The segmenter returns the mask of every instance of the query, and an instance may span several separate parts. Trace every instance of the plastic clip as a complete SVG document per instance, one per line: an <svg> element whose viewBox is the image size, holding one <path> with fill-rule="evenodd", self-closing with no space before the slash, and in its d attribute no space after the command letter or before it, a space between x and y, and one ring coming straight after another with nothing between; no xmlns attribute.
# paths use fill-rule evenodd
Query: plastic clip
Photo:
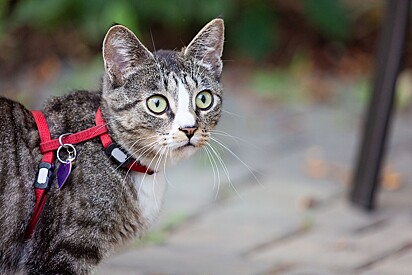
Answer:
<svg viewBox="0 0 412 275"><path fill-rule="evenodd" d="M128 166L133 160L119 145L115 143L111 143L105 150L106 155L111 159L118 165L123 168L128 167Z"/></svg>
<svg viewBox="0 0 412 275"><path fill-rule="evenodd" d="M38 171L36 177L35 184L34 182L34 187L40 189L48 189L50 186L51 180L53 175L54 165L51 164L46 162L40 162L38 166Z"/></svg>

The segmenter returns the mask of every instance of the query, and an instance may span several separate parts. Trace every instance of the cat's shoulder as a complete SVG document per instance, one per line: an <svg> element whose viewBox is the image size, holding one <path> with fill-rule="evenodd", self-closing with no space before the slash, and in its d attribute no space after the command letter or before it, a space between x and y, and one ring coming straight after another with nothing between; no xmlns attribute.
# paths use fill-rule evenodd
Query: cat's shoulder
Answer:
<svg viewBox="0 0 412 275"><path fill-rule="evenodd" d="M11 99L7 98L3 96L0 96L0 118L4 118L8 116L24 116L28 115L30 111L24 106L20 103Z"/></svg>
<svg viewBox="0 0 412 275"><path fill-rule="evenodd" d="M55 96L50 98L45 102L44 107L45 111L59 112L63 109L70 109L89 108L93 108L99 105L101 100L101 92L97 92L81 90L73 91L61 96Z"/></svg>
<svg viewBox="0 0 412 275"><path fill-rule="evenodd" d="M19 106L19 105L23 107L23 105L18 102L13 100L0 95L0 108L10 108L12 106Z"/></svg>
<svg viewBox="0 0 412 275"><path fill-rule="evenodd" d="M0 96L0 145L7 147L5 143L9 142L11 147L11 141L16 142L19 138L28 148L33 148L37 146L38 142L37 128L33 117L30 111L24 106L20 103L2 96Z"/></svg>

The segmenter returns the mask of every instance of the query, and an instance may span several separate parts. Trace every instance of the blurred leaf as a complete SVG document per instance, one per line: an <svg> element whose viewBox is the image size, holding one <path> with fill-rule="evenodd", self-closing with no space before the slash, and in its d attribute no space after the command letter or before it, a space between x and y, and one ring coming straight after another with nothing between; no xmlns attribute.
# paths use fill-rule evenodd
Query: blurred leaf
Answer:
<svg viewBox="0 0 412 275"><path fill-rule="evenodd" d="M5 16L9 6L8 1L0 1L0 20L3 20Z"/></svg>
<svg viewBox="0 0 412 275"><path fill-rule="evenodd" d="M235 9L235 1L231 0L210 0L208 1L196 1L198 13L196 13L197 21L205 23L203 22L210 20L219 16L223 16L224 18L228 18L232 17L232 15Z"/></svg>
<svg viewBox="0 0 412 275"><path fill-rule="evenodd" d="M345 12L345 8L341 1L337 0L305 0L304 3L305 10L307 14L309 20L322 34L328 38L343 40L348 39L350 31L350 24Z"/></svg>
<svg viewBox="0 0 412 275"><path fill-rule="evenodd" d="M91 1L87 1L86 7L82 10L87 12L82 14L82 21L80 25L82 32L89 41L93 43L100 43L108 28L115 23L121 24L126 26L134 32L138 32L137 20L138 18L135 12L135 8L131 2L125 1L113 1L107 2L103 1L99 6L97 2L101 2L103 0L95 0Z"/></svg>
<svg viewBox="0 0 412 275"><path fill-rule="evenodd" d="M95 83L99 83L103 72L104 68L103 62L101 56L96 56L93 61L91 61L86 64L80 64L73 66L72 70L62 76L55 82L53 86L53 90L58 91L62 94L66 93L67 90L85 89L89 89L93 90L98 88Z"/></svg>
<svg viewBox="0 0 412 275"><path fill-rule="evenodd" d="M305 95L305 91L302 82L295 79L295 77L292 77L288 70L272 70L268 71L263 70L259 71L256 71L250 81L250 89L254 91L259 95L266 98L271 98L279 101L283 103L296 104L300 104L306 100Z"/></svg>
<svg viewBox="0 0 412 275"><path fill-rule="evenodd" d="M0 1L0 39L1 39L5 32L6 28L6 13L8 9L8 2L6 1Z"/></svg>
<svg viewBox="0 0 412 275"><path fill-rule="evenodd" d="M238 0L141 0L137 1L119 0L115 1L99 0L19 0L12 15L6 19L2 19L10 2L0 0L0 35L14 28L26 26L35 31L60 31L66 27L82 34L88 43L96 48L100 44L106 30L114 22L126 25L135 32L143 31L147 33L153 28L159 29L162 34L166 31L168 39L174 35L184 33L193 32L213 18L223 15L227 26L227 42L226 49L231 48L244 55L256 61L261 61L270 56L271 52L277 49L279 42L279 32L278 16L288 16L296 14L300 18L305 15L316 31L328 39L337 39L342 40L350 38L352 28L350 23L355 21L357 16L347 16L345 2L337 0L306 0L290 5L296 7L293 12L278 1ZM290 21L282 19L282 24ZM298 32L292 35L299 35ZM306 45L302 47L311 47Z"/></svg>
<svg viewBox="0 0 412 275"><path fill-rule="evenodd" d="M271 51L275 49L278 41L278 26L275 19L274 11L269 8L262 0L257 2L253 2L253 5L248 6L244 12L232 27L233 37L232 35L233 42L229 41L234 45L236 45L242 53L258 60L264 59L269 53Z"/></svg>
<svg viewBox="0 0 412 275"><path fill-rule="evenodd" d="M133 7L129 2L113 1L104 7L103 11L101 15L101 19L100 23L105 26L109 26L114 23L118 23L126 26L133 31L137 31L137 16L134 12Z"/></svg>
<svg viewBox="0 0 412 275"><path fill-rule="evenodd" d="M166 25L173 26L181 26L184 22L184 18L187 18L191 11L192 1L188 0L159 0L155 1L149 0L145 0L137 2L137 11L148 21L154 21L161 22Z"/></svg>
<svg viewBox="0 0 412 275"><path fill-rule="evenodd" d="M43 0L40 5L39 1L33 0L26 0L24 1L20 1L17 6L15 11L13 20L15 24L20 24L29 23L39 28L44 28L49 29L58 26L60 22L64 22L67 18L66 16L69 15L66 11L70 10L71 2L70 0Z"/></svg>

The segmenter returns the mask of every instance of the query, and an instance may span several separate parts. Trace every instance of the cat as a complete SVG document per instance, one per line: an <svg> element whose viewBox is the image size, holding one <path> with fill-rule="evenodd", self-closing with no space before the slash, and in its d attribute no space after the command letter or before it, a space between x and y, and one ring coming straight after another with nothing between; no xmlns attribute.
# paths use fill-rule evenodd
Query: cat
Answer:
<svg viewBox="0 0 412 275"><path fill-rule="evenodd" d="M64 96L48 99L43 110L52 138L55 139L66 133L76 133L95 125L96 110L100 109L110 136L116 142L131 156L145 166L154 171L153 175L131 171L120 167L105 155L101 141L98 137L76 144L77 155L74 166L64 186L59 190L54 175L45 203L31 237L25 240L25 236L36 202L36 197L33 185L42 157L39 147L40 142L39 132L31 112L18 103L0 96L0 274L13 274L18 271L27 274L88 274L115 249L142 235L157 217L166 185L164 181L160 180L164 165L186 158L207 144L221 114L222 96L222 85L220 80L223 66L221 58L224 40L224 19L216 18L207 24L193 39L188 46L179 51L160 50L151 53L128 28L121 25L113 25L108 31L103 41L102 52L104 63L104 73L100 92L76 91ZM57 160L55 172L61 164Z"/></svg>

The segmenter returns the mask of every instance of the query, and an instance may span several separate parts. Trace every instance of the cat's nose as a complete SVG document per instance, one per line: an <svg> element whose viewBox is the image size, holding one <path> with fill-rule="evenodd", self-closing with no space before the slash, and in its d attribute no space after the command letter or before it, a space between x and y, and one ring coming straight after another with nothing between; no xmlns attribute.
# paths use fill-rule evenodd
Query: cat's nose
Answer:
<svg viewBox="0 0 412 275"><path fill-rule="evenodd" d="M185 134L188 138L190 140L193 136L195 132L198 128L199 127L186 127L184 128L179 128L179 130L185 133Z"/></svg>

